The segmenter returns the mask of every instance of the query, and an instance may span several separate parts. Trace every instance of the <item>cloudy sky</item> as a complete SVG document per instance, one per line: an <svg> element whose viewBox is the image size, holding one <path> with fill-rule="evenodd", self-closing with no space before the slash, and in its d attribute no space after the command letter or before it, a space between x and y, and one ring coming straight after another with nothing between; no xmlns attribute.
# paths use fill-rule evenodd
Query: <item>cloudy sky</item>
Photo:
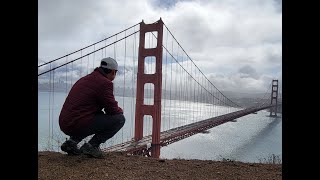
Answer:
<svg viewBox="0 0 320 180"><path fill-rule="evenodd" d="M281 89L282 71L282 0L276 0L159 0L38 0L38 58L44 61L49 61L74 51L105 38L142 21L146 23L153 23L161 18L183 48L201 70L217 88L223 91L258 92L265 92L273 79L279 79Z"/></svg>

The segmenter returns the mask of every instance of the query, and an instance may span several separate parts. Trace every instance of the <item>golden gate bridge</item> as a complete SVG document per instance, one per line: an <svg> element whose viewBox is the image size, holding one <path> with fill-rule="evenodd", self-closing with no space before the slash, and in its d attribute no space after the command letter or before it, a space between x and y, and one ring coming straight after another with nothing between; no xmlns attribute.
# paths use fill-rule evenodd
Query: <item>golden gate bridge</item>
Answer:
<svg viewBox="0 0 320 180"><path fill-rule="evenodd" d="M130 154L136 154L158 158L160 154L160 148L214 127L234 120L240 117L265 109L270 109L270 117L277 117L277 107L281 104L279 100L279 87L278 80L273 79L264 97L257 103L249 107L242 107L223 94L199 68L178 42L161 18L157 22L146 25L143 21L102 40L61 57L38 65L38 85L49 93L47 117L49 129L48 138L51 145L54 138L53 122L58 121L53 112L59 110L55 102L55 93L60 92L68 93L74 82L91 71L99 65L101 58L110 56L115 58L119 64L119 72L115 81L114 95L122 97L122 105L126 104L124 97L134 97L125 111L130 109L131 114L125 116L133 118L124 129L129 132L124 138L124 132L118 132L122 139L102 149L106 151L120 151Z"/></svg>

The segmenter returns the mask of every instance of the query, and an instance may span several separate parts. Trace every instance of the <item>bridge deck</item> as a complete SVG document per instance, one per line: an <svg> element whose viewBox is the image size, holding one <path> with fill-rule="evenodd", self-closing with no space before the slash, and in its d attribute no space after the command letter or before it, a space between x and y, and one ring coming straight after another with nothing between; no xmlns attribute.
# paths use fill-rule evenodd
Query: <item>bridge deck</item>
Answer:
<svg viewBox="0 0 320 180"><path fill-rule="evenodd" d="M248 114L256 112L260 110L270 108L272 105L267 105L262 107L256 108L249 108L242 110L223 115L193 123L165 131L160 133L160 145L165 146L172 143L193 135L204 131L211 128L230 121ZM151 148L152 136L150 135L144 137L138 141L132 140L103 149L103 151L120 151L132 154L139 152L145 151Z"/></svg>

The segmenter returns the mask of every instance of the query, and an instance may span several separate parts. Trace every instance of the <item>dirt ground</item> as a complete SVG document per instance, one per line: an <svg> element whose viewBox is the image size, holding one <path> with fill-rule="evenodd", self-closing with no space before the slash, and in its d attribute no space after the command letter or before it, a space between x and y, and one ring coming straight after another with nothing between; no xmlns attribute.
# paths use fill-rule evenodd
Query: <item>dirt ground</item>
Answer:
<svg viewBox="0 0 320 180"><path fill-rule="evenodd" d="M199 160L192 160L174 159L170 160L139 156L127 155L118 152L106 153L104 159L89 158L85 155L75 156L70 156L57 152L52 152L45 151L41 152L38 152L38 180L64 180L68 179L85 180L99 180L104 179L113 180L117 180L121 179L126 180L150 179L154 180L161 179L180 179L184 180L193 179L209 180L220 179L244 179L249 180L254 179L258 180L273 179L282 179L282 164L276 164L248 163L227 160L223 161Z"/></svg>

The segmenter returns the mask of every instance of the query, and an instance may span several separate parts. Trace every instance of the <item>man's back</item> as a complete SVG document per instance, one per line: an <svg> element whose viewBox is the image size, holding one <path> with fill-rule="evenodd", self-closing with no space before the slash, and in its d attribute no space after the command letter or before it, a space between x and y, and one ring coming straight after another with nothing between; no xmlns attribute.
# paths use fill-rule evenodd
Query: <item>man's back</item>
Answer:
<svg viewBox="0 0 320 180"><path fill-rule="evenodd" d="M87 126L93 118L94 114L99 111L101 111L104 105L99 99L103 98L104 94L110 94L111 98L110 100L112 101L113 91L113 83L101 74L96 68L93 72L81 78L74 84L69 93L65 101L60 114L59 119L59 123L62 131L70 132L75 128ZM111 88L104 88L108 86Z"/></svg>

